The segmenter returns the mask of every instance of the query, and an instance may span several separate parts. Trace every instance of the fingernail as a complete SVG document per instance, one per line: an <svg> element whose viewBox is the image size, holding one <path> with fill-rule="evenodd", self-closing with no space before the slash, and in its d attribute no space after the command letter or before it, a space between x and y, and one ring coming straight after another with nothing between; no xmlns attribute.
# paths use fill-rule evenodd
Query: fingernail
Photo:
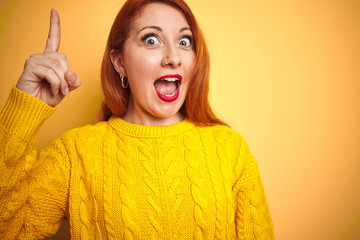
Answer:
<svg viewBox="0 0 360 240"><path fill-rule="evenodd" d="M74 74L71 70L69 73L69 79L70 83L73 83L76 79L75 72Z"/></svg>
<svg viewBox="0 0 360 240"><path fill-rule="evenodd" d="M65 96L69 96L69 88L66 88L64 92L65 92Z"/></svg>
<svg viewBox="0 0 360 240"><path fill-rule="evenodd" d="M73 77L72 78L72 82L75 82L76 78L76 74L72 72L71 72Z"/></svg>

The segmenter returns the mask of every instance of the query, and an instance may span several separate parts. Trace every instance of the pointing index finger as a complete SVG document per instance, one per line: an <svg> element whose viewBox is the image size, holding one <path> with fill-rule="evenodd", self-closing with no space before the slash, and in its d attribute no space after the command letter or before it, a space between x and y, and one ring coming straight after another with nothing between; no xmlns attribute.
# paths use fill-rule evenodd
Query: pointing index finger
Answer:
<svg viewBox="0 0 360 240"><path fill-rule="evenodd" d="M49 33L46 45L45 52L49 52L51 51L56 52L59 50L61 34L60 24L60 20L58 12L54 9L52 7L51 11L50 22L50 26Z"/></svg>

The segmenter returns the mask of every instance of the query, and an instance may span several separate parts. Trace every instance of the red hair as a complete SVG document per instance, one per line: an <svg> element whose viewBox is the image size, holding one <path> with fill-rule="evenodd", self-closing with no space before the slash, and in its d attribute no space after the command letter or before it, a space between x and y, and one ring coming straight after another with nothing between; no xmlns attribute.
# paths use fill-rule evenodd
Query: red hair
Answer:
<svg viewBox="0 0 360 240"><path fill-rule="evenodd" d="M208 98L209 88L209 79L210 61L209 54L204 37L192 12L186 3L182 0L127 0L116 17L110 32L102 63L101 74L101 81L105 99L102 104L102 119L106 121L113 115L118 116L125 114L129 99L130 93L129 88L122 88L119 75L113 67L110 57L110 53L112 49L121 54L125 42L129 33L132 20L139 14L143 7L151 3L162 3L167 4L178 9L183 13L187 20L194 38L194 50L196 54L196 59L192 79L190 83L187 95L180 112L192 122L197 125L204 126L219 125L227 125L218 118L217 118L211 109Z"/></svg>

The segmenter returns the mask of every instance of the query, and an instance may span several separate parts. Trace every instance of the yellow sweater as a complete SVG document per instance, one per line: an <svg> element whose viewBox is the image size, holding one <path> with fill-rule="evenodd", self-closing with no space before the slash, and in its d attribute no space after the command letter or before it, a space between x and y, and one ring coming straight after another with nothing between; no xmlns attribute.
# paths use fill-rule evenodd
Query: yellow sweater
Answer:
<svg viewBox="0 0 360 240"><path fill-rule="evenodd" d="M70 221L72 239L274 239L273 225L256 161L251 154L245 141L238 133L225 126L198 127L186 120L172 126L144 126L129 123L113 116L109 121L68 131L48 147L37 153L35 145L37 134L42 124L55 110L37 99L14 88L0 114L0 239L34 239L49 236L56 232L66 216Z"/></svg>

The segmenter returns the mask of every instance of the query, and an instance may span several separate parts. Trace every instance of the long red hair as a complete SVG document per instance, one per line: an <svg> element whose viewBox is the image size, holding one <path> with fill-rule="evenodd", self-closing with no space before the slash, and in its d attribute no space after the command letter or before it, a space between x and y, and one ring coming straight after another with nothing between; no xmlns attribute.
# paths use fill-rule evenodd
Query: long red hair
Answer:
<svg viewBox="0 0 360 240"><path fill-rule="evenodd" d="M129 99L130 93L129 88L122 88L120 77L113 66L110 57L110 52L113 48L116 52L121 53L125 42L128 36L130 30L131 22L140 12L142 8L148 4L157 2L167 4L181 10L188 22L194 38L194 48L196 55L196 59L193 76L189 86L188 92L184 103L180 110L182 114L195 124L200 126L223 125L227 125L222 121L216 117L211 108L208 100L210 63L209 53L206 45L204 37L192 12L186 3L182 0L127 0L116 17L111 29L108 39L107 44L102 63L101 74L101 79L102 87L105 98L102 104L102 119L106 121L113 115L118 116L125 114Z"/></svg>

